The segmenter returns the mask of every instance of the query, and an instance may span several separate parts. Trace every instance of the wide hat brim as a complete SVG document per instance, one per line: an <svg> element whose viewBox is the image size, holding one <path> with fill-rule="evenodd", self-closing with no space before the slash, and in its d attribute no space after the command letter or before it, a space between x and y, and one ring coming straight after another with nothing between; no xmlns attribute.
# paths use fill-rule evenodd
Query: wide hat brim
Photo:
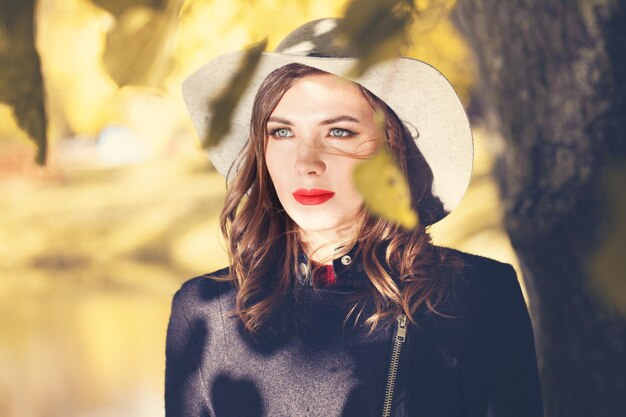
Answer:
<svg viewBox="0 0 626 417"><path fill-rule="evenodd" d="M473 163L473 141L469 122L461 102L447 79L438 71L427 63L409 58L399 58L372 66L364 75L350 80L360 84L385 102L405 124L416 140L417 145L431 169L434 177L432 193L442 201L446 214L452 211L459 203L469 184ZM225 176L242 150L249 136L252 105L256 92L266 76L276 69L291 63L301 63L344 78L358 61L354 58L337 58L302 56L271 52L264 52L251 80L232 115L231 129L218 145L208 149L209 158L219 173ZM194 126L200 138L207 138L211 121L210 104L230 81L238 69L245 52L240 51L223 55L208 62L185 80L182 87L183 97Z"/></svg>

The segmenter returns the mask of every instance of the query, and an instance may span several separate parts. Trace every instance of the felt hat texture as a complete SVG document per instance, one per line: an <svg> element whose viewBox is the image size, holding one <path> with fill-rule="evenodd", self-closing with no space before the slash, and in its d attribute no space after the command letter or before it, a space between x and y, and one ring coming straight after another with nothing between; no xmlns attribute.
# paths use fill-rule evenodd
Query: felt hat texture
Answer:
<svg viewBox="0 0 626 417"><path fill-rule="evenodd" d="M459 203L469 184L473 163L473 142L469 121L458 96L446 78L432 66L419 60L401 57L374 65L361 76L349 79L360 84L385 102L405 124L433 172L433 194L441 200L447 213L451 212ZM301 63L345 78L358 61L348 46L338 46L336 35L337 19L321 19L307 23L296 29L281 42L274 52L263 52L252 78L232 115L230 131L218 144L208 150L209 158L219 173L225 176L239 155L248 139L252 106L255 95L265 77L276 69L291 63ZM194 126L200 138L207 137L212 117L209 105L229 82L238 69L245 52L239 51L220 56L208 62L186 79L182 84L183 97Z"/></svg>

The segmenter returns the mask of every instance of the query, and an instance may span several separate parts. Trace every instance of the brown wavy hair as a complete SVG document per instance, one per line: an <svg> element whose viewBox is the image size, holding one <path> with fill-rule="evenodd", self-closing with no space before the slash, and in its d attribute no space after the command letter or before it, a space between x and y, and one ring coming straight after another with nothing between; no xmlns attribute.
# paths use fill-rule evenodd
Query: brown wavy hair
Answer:
<svg viewBox="0 0 626 417"><path fill-rule="evenodd" d="M253 104L249 138L238 160L233 165L237 172L228 189L220 220L221 230L226 242L230 260L230 274L220 279L232 281L237 289L235 313L250 333L255 333L294 291L298 254L301 249L297 226L287 214L280 203L269 174L264 157L267 141L266 124L271 114L284 94L297 80L307 76L327 73L295 62L275 70L267 76L259 88ZM347 317L354 314L355 322L361 318L367 301L373 301L374 313L364 319L372 331L379 323L389 323L403 311L413 323L416 311L423 307L440 315L436 308L448 292L447 274L437 274L436 270L444 266L459 269L460 259L447 257L432 243L426 227L446 215L442 202L432 194L433 174L406 127L383 101L364 88L357 84L365 98L375 111L382 112L386 145L410 184L412 206L418 213L420 224L413 230L406 230L390 221L374 215L362 206L356 219L357 231L353 239L342 251L347 253L358 241L358 252L361 256L369 281L368 290L357 294Z"/></svg>

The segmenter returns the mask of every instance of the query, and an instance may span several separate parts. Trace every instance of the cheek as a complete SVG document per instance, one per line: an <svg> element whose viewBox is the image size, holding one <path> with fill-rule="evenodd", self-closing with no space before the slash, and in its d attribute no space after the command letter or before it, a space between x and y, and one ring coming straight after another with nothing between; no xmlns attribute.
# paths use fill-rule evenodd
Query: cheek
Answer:
<svg viewBox="0 0 626 417"><path fill-rule="evenodd" d="M286 175L285 155L283 155L274 148L268 147L265 154L265 161L270 178L279 196L283 190L285 181Z"/></svg>
<svg viewBox="0 0 626 417"><path fill-rule="evenodd" d="M353 178L354 168L362 161L349 158L345 158L341 161L337 161L332 172L329 173L336 188L342 190L347 195L351 197L360 196L360 194L356 188ZM329 166L333 166L330 163Z"/></svg>

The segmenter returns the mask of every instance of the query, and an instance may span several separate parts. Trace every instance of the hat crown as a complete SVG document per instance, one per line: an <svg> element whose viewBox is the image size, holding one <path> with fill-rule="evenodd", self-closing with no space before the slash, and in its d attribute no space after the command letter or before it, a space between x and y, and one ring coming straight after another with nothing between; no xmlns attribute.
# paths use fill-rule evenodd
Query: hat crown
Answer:
<svg viewBox="0 0 626 417"><path fill-rule="evenodd" d="M357 56L354 50L347 43L340 40L341 35L337 29L339 25L340 19L332 18L324 18L305 23L288 34L276 48L275 52L288 55L318 57L339 58L354 58Z"/></svg>

